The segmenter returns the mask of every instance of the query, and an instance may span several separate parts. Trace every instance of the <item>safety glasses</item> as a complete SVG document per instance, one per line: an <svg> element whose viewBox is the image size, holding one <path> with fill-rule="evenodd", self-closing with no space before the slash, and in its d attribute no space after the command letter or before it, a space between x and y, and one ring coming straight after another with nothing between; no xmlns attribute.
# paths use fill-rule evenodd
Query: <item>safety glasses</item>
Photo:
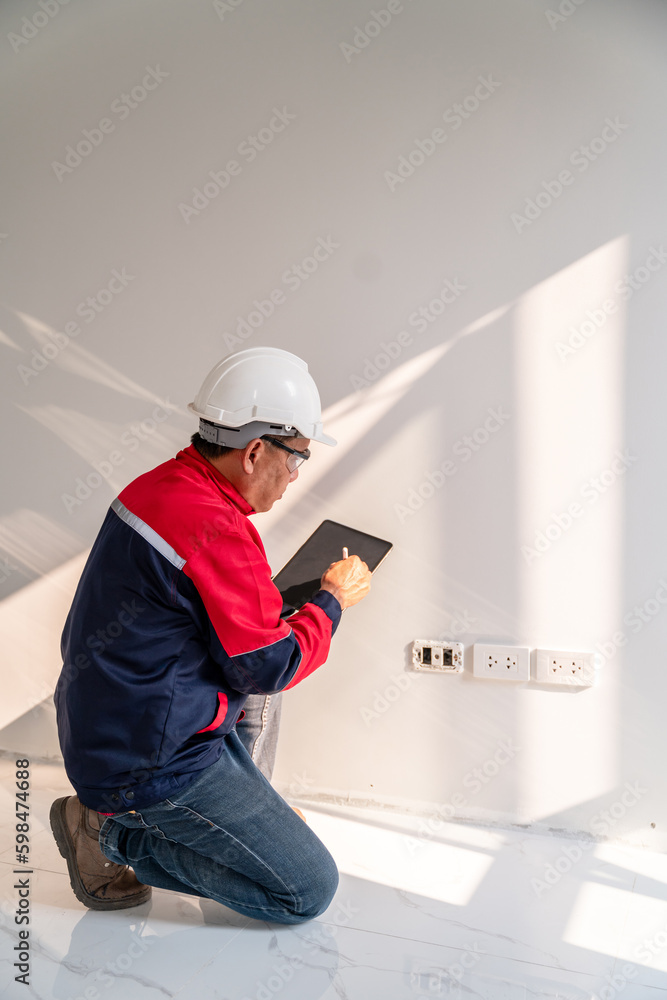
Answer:
<svg viewBox="0 0 667 1000"><path fill-rule="evenodd" d="M266 436L262 439L289 453L289 456L286 463L288 471L293 472L305 461L309 459L311 455L310 450L306 449L303 453L287 446L280 441L272 437Z"/></svg>

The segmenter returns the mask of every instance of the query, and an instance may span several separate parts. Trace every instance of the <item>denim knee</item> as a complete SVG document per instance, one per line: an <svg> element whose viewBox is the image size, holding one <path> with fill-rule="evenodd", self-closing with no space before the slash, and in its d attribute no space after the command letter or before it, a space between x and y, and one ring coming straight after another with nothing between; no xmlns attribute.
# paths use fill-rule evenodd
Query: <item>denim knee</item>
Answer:
<svg viewBox="0 0 667 1000"><path fill-rule="evenodd" d="M339 873L334 860L326 850L319 862L316 872L310 871L306 882L297 896L297 902L293 909L293 922L304 922L315 918L323 913L327 909L334 897L339 883Z"/></svg>

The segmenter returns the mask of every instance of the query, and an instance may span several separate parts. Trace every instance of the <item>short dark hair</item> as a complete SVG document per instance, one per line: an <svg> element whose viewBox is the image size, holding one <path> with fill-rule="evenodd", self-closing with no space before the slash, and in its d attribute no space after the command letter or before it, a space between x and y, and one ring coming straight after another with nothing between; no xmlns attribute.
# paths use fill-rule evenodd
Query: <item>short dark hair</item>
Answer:
<svg viewBox="0 0 667 1000"><path fill-rule="evenodd" d="M199 432L195 432L191 437L191 443L202 456L209 460L214 460L227 454L235 450L242 450L216 444L207 440L201 436ZM260 439L272 443L270 435L263 435Z"/></svg>
<svg viewBox="0 0 667 1000"><path fill-rule="evenodd" d="M214 460L234 450L230 447L220 445L208 441L201 436L198 431L191 436L191 443L202 456L209 460Z"/></svg>

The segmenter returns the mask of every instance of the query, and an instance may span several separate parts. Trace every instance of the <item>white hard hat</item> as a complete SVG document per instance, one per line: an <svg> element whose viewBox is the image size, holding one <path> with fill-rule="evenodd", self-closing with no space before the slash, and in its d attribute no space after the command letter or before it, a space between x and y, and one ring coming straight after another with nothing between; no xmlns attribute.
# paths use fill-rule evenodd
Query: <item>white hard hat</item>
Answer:
<svg viewBox="0 0 667 1000"><path fill-rule="evenodd" d="M218 363L208 374L194 400L187 408L200 417L200 434L207 440L232 448L242 448L254 438L266 435L303 437L329 445L336 445L336 441L322 431L320 399L317 388L305 361L286 351L268 347L255 347L232 354Z"/></svg>

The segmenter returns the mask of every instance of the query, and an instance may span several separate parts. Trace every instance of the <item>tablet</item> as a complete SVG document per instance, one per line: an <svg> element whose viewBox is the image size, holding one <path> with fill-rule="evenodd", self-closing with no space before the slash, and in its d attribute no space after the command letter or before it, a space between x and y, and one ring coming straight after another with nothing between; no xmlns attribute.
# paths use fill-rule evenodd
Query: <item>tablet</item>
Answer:
<svg viewBox="0 0 667 1000"><path fill-rule="evenodd" d="M311 598L320 588L321 577L330 564L343 558L342 548L347 547L349 555L358 555L368 566L373 573L392 548L392 543L331 520L324 520L273 579L284 600L283 616L297 610Z"/></svg>

